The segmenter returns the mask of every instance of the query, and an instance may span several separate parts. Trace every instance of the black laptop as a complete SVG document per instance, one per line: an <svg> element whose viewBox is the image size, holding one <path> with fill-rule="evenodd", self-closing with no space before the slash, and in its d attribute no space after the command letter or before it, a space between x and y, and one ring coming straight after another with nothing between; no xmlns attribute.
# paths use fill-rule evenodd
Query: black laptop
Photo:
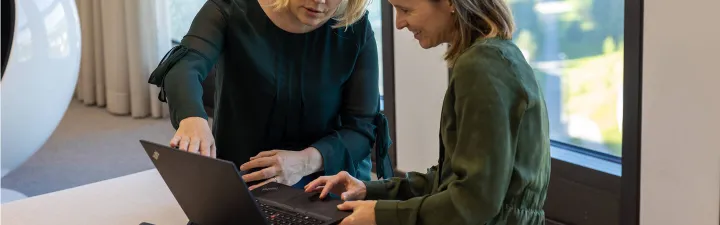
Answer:
<svg viewBox="0 0 720 225"><path fill-rule="evenodd" d="M337 205L342 203L342 200L326 198L319 200L319 193L306 193L302 190L278 183L271 182L250 192L247 185L242 179L242 174L234 163L227 161L208 157L175 149L168 146L141 140L141 144L189 220L188 224L201 225L266 225L283 224L324 225L337 224L352 212L337 210Z"/></svg>

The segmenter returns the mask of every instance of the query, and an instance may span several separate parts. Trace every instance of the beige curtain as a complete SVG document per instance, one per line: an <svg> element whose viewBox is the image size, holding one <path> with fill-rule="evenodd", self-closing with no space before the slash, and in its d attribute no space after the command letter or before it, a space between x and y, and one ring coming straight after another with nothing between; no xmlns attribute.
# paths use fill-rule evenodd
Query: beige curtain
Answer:
<svg viewBox="0 0 720 225"><path fill-rule="evenodd" d="M168 113L167 105L156 99L159 89L147 82L150 74L165 54L171 47L170 34L166 0L76 0L82 29L82 55L80 73L75 97L87 105L105 107L109 113L117 115L129 115L135 118L152 117L167 117Z"/></svg>

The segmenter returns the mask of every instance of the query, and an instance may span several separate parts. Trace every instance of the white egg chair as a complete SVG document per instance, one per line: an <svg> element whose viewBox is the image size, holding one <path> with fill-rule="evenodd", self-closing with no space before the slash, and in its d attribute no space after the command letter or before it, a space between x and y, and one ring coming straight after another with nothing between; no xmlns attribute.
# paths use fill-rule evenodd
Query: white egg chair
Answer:
<svg viewBox="0 0 720 225"><path fill-rule="evenodd" d="M2 2L2 74L0 78L1 128L1 168L3 177L21 165L43 145L55 129L63 116L73 95L78 77L81 53L81 32L75 0L11 0ZM21 193L3 188L0 201L4 203L25 197Z"/></svg>

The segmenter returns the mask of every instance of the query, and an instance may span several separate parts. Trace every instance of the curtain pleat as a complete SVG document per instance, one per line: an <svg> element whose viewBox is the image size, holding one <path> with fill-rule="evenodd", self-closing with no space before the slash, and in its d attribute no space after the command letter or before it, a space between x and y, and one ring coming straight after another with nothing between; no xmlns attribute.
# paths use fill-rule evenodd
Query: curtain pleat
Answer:
<svg viewBox="0 0 720 225"><path fill-rule="evenodd" d="M92 17L88 18L94 24L91 28L93 32L93 43L86 46L92 46L94 53L94 59L93 63L95 70L91 76L95 76L95 82L96 104L99 106L106 106L106 95L105 76L104 72L105 70L104 63L103 38L102 27L103 25L101 16L101 8L100 1L92 0L82 0L92 5Z"/></svg>
<svg viewBox="0 0 720 225"><path fill-rule="evenodd" d="M167 105L157 100L158 88L147 83L150 74L164 55L171 47L170 31L168 27L166 0L75 0L78 6L82 31L82 54L80 77L76 91L76 98L87 105L105 107L108 112L115 115L125 115L137 118L152 117L157 118L169 116Z"/></svg>
<svg viewBox="0 0 720 225"><path fill-rule="evenodd" d="M149 90L147 87L147 77L144 75L149 65L149 57L143 52L143 48L128 47L127 50L128 57L129 83L130 102L130 109L132 117L142 117L148 115L150 110L150 106ZM140 0L124 0L125 8L130 10L125 11L126 36L127 46L145 46L148 44L142 40L144 37L148 36L140 24L144 20ZM148 0L143 1L148 2Z"/></svg>
<svg viewBox="0 0 720 225"><path fill-rule="evenodd" d="M171 34L168 7L166 0L156 0L152 1L142 0L136 0L143 3L140 7L143 15L145 15L144 21L155 21L145 26L141 26L144 31L146 43L145 54L148 58L148 63L145 69L144 78L145 82L148 80L149 76L157 66L168 51L172 48L171 39ZM169 110L168 105L161 102L157 97L161 89L153 85L148 85L151 113L152 117L169 117Z"/></svg>

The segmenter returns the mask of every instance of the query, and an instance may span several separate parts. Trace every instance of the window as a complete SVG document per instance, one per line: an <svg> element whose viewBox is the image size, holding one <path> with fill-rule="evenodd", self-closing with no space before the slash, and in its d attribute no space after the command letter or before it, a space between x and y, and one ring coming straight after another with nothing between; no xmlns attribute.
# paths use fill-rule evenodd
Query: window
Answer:
<svg viewBox="0 0 720 225"><path fill-rule="evenodd" d="M513 11L517 26L515 41L535 70L546 98L551 125L551 139L556 142L615 157L621 157L623 108L624 12L624 0L508 0Z"/></svg>
<svg viewBox="0 0 720 225"><path fill-rule="evenodd" d="M636 224L639 202L639 158L641 87L643 0L506 0L510 4L517 27L514 40L534 69L546 99L550 124L553 154L552 171L545 209L547 218L558 224Z"/></svg>
<svg viewBox="0 0 720 225"><path fill-rule="evenodd" d="M207 0L169 0L170 12L171 34L171 38L176 41L181 40L183 36L187 33L194 17ZM378 57L380 68L379 88L381 97L384 97L383 78L383 71L382 67L383 63L382 59L383 55L382 34L382 0L371 0L370 4L368 8L369 14L369 19L375 34L378 52ZM384 109L384 101L381 101L381 109Z"/></svg>
<svg viewBox="0 0 720 225"><path fill-rule="evenodd" d="M384 95L383 76L383 48L382 23L383 25L382 16L382 1L386 0L371 0L370 4L368 8L369 14L369 20L372 25L373 30L375 34L375 39L377 44L379 65L379 88L381 99ZM384 109L384 101L381 101L381 109Z"/></svg>
<svg viewBox="0 0 720 225"><path fill-rule="evenodd" d="M206 0L168 0L169 9L171 30L171 37L174 41L178 41L182 40L183 36L187 33L193 20L195 16L206 2Z"/></svg>

